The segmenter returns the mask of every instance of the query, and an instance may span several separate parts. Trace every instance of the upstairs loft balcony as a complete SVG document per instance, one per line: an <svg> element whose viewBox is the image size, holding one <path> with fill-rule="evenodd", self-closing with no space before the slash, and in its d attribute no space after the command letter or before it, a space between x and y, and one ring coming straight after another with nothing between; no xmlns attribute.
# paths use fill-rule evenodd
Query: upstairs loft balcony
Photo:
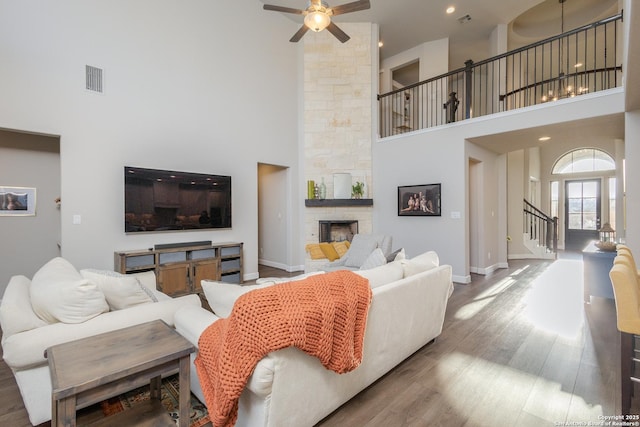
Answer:
<svg viewBox="0 0 640 427"><path fill-rule="evenodd" d="M379 134L381 138L510 110L526 107L622 86L622 13L608 18L541 41L476 63L467 60L464 67L430 79L378 96L379 116Z"/></svg>

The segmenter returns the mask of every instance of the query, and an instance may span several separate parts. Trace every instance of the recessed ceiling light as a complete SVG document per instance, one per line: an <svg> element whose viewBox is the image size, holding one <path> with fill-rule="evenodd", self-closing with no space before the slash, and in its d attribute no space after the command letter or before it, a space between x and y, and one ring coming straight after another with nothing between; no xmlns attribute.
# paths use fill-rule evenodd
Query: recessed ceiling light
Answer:
<svg viewBox="0 0 640 427"><path fill-rule="evenodd" d="M577 63L573 66L576 68L582 67L583 65L583 63L579 63L581 62Z"/></svg>
<svg viewBox="0 0 640 427"><path fill-rule="evenodd" d="M451 13L455 12L455 7L453 6L451 6L447 8L446 11L447 14L453 14Z"/></svg>
<svg viewBox="0 0 640 427"><path fill-rule="evenodd" d="M544 137L540 137L538 140L542 142L547 141L551 139L551 137L547 136L542 136Z"/></svg>
<svg viewBox="0 0 640 427"><path fill-rule="evenodd" d="M384 44L383 41L379 41L378 43L378 47L383 47Z"/></svg>

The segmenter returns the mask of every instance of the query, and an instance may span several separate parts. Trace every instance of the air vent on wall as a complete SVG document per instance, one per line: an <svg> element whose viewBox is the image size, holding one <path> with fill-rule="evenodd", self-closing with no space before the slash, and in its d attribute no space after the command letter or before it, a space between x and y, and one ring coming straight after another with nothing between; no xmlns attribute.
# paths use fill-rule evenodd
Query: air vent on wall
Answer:
<svg viewBox="0 0 640 427"><path fill-rule="evenodd" d="M86 66L86 89L90 91L99 93L103 93L103 70L99 68L87 65Z"/></svg>

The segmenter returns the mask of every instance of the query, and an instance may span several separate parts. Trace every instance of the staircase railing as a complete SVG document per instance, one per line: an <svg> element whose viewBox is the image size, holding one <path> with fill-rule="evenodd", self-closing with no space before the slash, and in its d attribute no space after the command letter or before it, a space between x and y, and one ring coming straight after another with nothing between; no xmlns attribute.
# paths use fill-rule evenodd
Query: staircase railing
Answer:
<svg viewBox="0 0 640 427"><path fill-rule="evenodd" d="M539 246L545 246L550 253L557 253L558 239L558 217L551 217L533 205L525 199L523 199L523 232L528 233L531 240L537 241Z"/></svg>
<svg viewBox="0 0 640 427"><path fill-rule="evenodd" d="M619 56L622 13L602 20L506 53L475 63L469 59L462 68L378 96L381 138L467 119L525 107L621 86L622 65Z"/></svg>

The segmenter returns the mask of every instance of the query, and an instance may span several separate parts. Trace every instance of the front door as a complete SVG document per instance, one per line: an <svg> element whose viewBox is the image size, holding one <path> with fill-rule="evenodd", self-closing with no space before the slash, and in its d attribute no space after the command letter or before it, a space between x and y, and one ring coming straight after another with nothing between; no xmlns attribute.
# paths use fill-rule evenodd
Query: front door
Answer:
<svg viewBox="0 0 640 427"><path fill-rule="evenodd" d="M565 250L581 250L585 248L591 240L597 240L599 236L601 204L600 201L600 179L588 179L590 180L570 181L566 181L565 186Z"/></svg>

